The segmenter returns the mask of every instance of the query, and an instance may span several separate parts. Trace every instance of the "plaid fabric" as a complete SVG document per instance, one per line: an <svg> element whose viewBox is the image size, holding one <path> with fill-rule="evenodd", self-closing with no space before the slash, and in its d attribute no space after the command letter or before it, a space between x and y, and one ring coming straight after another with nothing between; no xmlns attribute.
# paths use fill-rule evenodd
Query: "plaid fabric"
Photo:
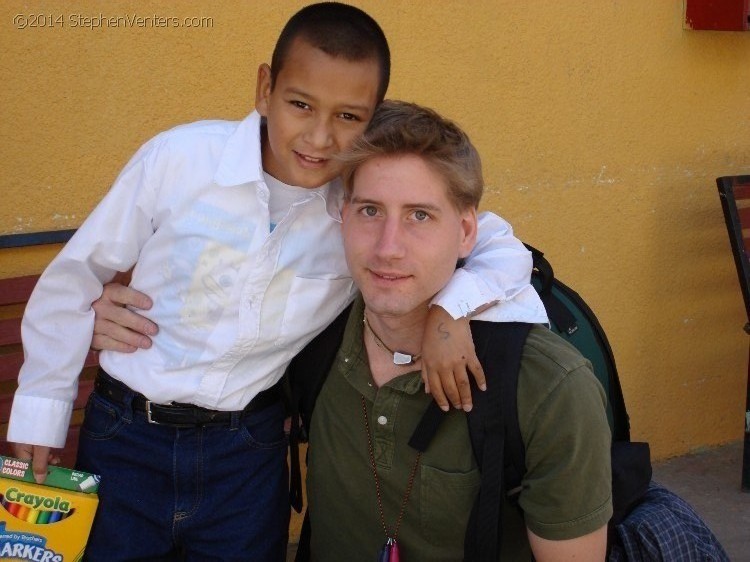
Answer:
<svg viewBox="0 0 750 562"><path fill-rule="evenodd" d="M692 507L681 498L662 486L652 481L642 501L616 529L615 541L607 562L649 562L653 561L666 562L676 561L683 562L729 562L729 558L712 532Z"/></svg>

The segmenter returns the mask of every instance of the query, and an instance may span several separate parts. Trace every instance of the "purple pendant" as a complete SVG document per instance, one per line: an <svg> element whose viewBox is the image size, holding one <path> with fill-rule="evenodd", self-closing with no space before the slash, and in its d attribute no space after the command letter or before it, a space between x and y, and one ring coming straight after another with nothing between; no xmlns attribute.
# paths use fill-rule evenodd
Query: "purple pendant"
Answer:
<svg viewBox="0 0 750 562"><path fill-rule="evenodd" d="M390 558L389 562L400 562L400 557L399 548L398 544L394 538L390 546Z"/></svg>

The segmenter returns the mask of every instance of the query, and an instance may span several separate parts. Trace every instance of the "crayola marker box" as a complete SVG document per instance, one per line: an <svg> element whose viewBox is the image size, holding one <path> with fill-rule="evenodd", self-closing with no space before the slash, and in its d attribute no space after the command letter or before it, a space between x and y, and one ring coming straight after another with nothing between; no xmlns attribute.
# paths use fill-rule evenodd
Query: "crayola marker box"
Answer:
<svg viewBox="0 0 750 562"><path fill-rule="evenodd" d="M34 481L31 462L9 457L0 456L0 561L69 562L81 560L98 502L97 492L100 477L83 472L50 465L47 478L42 486Z"/></svg>

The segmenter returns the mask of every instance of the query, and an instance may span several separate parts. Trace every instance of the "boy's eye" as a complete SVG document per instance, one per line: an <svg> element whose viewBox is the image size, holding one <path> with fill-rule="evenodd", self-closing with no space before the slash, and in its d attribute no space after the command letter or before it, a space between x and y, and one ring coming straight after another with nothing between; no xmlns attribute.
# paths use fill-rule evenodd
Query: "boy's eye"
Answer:
<svg viewBox="0 0 750 562"><path fill-rule="evenodd" d="M377 209L373 206L365 206L359 211L363 214L368 217L373 217L377 215Z"/></svg>
<svg viewBox="0 0 750 562"><path fill-rule="evenodd" d="M301 101L295 100L290 101L290 102L293 106L304 110L309 109L310 106L306 103Z"/></svg>
<svg viewBox="0 0 750 562"><path fill-rule="evenodd" d="M339 115L343 120L350 121L360 121L360 118L356 115L349 113L343 113Z"/></svg>

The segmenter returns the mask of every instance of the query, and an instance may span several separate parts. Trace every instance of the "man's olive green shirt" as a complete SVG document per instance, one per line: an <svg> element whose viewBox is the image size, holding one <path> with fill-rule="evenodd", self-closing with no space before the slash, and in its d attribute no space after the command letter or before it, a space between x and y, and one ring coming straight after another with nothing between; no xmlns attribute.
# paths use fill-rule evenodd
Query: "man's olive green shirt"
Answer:
<svg viewBox="0 0 750 562"><path fill-rule="evenodd" d="M379 389L373 383L363 342L363 304L360 298L354 305L339 352L316 403L311 427L307 484L312 534L311 544L313 560L323 562L374 560L386 537L380 517L374 477L369 458L361 396L365 397L387 531L392 536L417 452L406 444L432 397L425 394L419 371L397 377ZM526 526L539 536L553 541L585 535L605 525L611 516L610 431L605 412L606 398L587 361L575 349L543 326L534 326L524 347L518 386L519 423L526 450L527 471L519 501L523 513L506 502L503 511L503 560L531 560ZM401 557L408 562L462 561L466 523L480 485L480 475L472 452L465 413L454 409L447 415L427 452L423 453L398 532Z"/></svg>

